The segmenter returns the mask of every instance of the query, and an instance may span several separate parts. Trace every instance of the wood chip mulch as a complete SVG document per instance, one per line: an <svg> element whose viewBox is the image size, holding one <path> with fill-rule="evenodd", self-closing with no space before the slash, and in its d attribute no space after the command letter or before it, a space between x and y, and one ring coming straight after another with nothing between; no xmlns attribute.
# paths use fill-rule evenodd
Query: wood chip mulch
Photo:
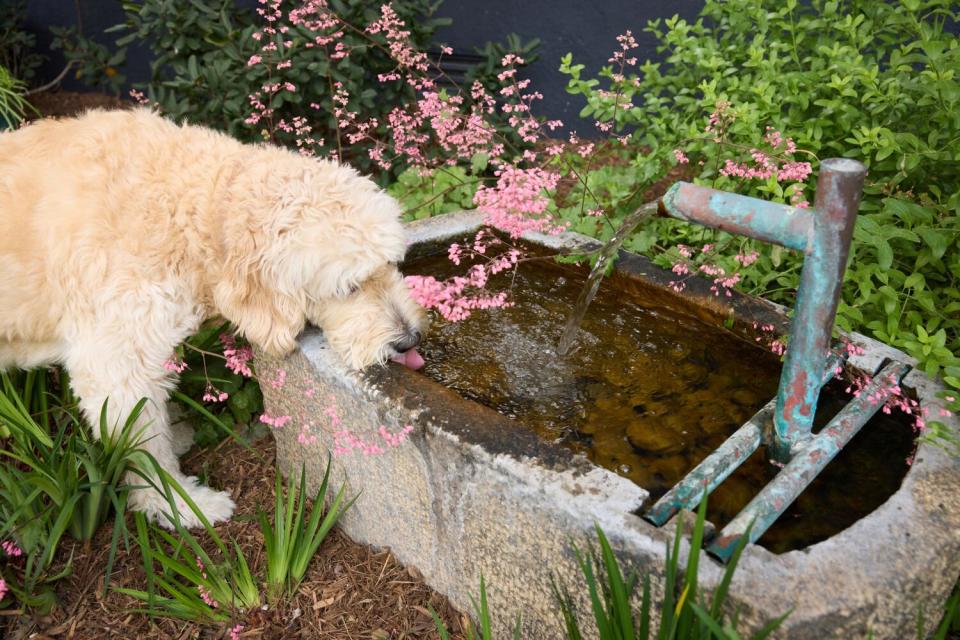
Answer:
<svg viewBox="0 0 960 640"><path fill-rule="evenodd" d="M229 624L199 623L151 617L131 611L139 604L134 599L112 591L112 587L146 588L141 555L131 537L129 550L121 544L111 575L111 588L104 596L104 574L113 526L103 527L87 547L65 537L59 552L62 564L73 553L72 573L57 584L59 604L50 615L41 618L25 614L0 616L0 638L19 640L126 638L151 639L229 638L232 625L243 624L241 639L405 640L439 638L427 607L436 610L454 638L463 639L466 620L445 598L425 585L417 569L403 567L388 550L380 551L355 543L336 528L322 544L293 600L277 607L245 613ZM230 537L238 541L256 576L266 573L263 540L255 517L258 507L272 510L274 490L274 442L269 435L247 449L228 439L213 449L188 455L183 462L185 470L218 488L229 488L238 506L233 520L215 528L228 545ZM128 531L135 531L132 519L127 517Z"/></svg>
<svg viewBox="0 0 960 640"><path fill-rule="evenodd" d="M55 90L51 90L29 95L28 100L39 113L41 117L72 117L93 108L108 109L121 109L130 108L136 105L132 101L96 92L82 92ZM39 116L33 113L28 113L28 119L33 119Z"/></svg>

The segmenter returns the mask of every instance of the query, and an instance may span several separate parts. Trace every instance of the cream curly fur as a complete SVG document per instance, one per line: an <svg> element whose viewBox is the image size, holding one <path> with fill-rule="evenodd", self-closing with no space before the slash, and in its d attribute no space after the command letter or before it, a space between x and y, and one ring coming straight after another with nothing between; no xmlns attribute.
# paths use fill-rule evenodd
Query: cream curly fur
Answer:
<svg viewBox="0 0 960 640"><path fill-rule="evenodd" d="M149 400L140 425L145 429L145 446L187 490L211 522L227 519L235 506L229 494L203 486L180 473L177 456L190 442L177 442L171 431L165 401L176 380L163 364L206 317L220 315L232 321L243 335L267 352L282 355L294 348L296 336L309 320L323 328L332 347L351 368L360 369L396 354L394 345L422 332L425 315L410 297L395 266L406 250L396 202L352 169L269 146L244 145L220 133L194 126L179 126L143 109L117 112L94 111L75 119L42 121L17 131L0 134L0 369L63 363L88 419L95 419L108 397L111 425L122 421L141 397ZM132 493L131 506L159 519L169 507L161 495L146 488ZM179 510L188 527L200 524L188 510Z"/></svg>

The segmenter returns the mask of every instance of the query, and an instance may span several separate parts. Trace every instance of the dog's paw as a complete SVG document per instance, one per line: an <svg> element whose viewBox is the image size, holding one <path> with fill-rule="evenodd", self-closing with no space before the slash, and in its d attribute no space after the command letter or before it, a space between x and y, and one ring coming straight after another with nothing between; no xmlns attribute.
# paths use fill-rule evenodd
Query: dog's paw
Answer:
<svg viewBox="0 0 960 640"><path fill-rule="evenodd" d="M187 492L200 511L212 525L229 520L233 513L236 505L228 492L224 491L217 491L204 485L197 483ZM202 524L192 511L188 509L188 513L196 519L195 524L184 524L189 527L198 527Z"/></svg>
<svg viewBox="0 0 960 640"><path fill-rule="evenodd" d="M193 477L181 477L178 482L209 523L214 524L228 520L235 510L235 503L227 492L217 491L201 484ZM131 509L144 512L148 519L155 521L162 526L171 530L175 529L171 513L171 504L161 492L151 488L134 490L131 494L129 503ZM198 515L175 490L174 495L177 513L182 526L189 529L202 527L203 523Z"/></svg>

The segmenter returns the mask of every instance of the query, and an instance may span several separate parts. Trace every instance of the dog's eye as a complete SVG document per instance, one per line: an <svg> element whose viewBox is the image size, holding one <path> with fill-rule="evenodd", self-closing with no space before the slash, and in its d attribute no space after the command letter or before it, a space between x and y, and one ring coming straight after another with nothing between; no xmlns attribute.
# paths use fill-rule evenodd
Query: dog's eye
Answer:
<svg viewBox="0 0 960 640"><path fill-rule="evenodd" d="M350 296L354 294L359 291L360 287L360 283L353 283L347 287L346 296Z"/></svg>

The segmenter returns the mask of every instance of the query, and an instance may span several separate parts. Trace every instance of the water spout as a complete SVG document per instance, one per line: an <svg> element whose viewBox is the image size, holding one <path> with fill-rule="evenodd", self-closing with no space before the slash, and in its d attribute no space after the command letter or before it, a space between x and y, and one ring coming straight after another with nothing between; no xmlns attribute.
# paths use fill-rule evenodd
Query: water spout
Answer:
<svg viewBox="0 0 960 640"><path fill-rule="evenodd" d="M658 211L658 202L653 202L641 206L625 218L614 234L601 249L597 260L584 286L568 319L557 347L557 353L561 356L567 355L575 343L579 328L591 303L596 295L603 276L610 262L616 255L628 236L645 220L655 215Z"/></svg>

